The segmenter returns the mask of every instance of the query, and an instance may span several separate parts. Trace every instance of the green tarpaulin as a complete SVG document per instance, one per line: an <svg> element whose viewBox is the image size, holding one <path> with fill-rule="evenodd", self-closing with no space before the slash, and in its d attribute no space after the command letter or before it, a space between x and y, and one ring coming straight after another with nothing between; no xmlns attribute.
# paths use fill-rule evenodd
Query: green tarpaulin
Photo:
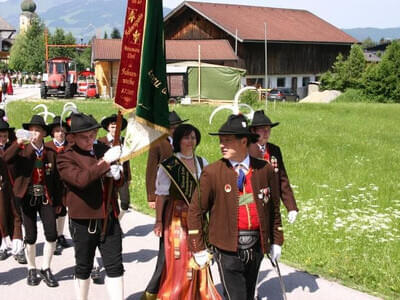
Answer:
<svg viewBox="0 0 400 300"><path fill-rule="evenodd" d="M203 99L228 100L233 100L236 93L240 89L241 78L245 75L246 71L242 69L228 67L224 66L208 65L200 65L201 75L200 79L201 93L200 97ZM193 99L199 98L198 88L199 82L198 77L199 75L198 66L190 66L187 71L188 81L188 96Z"/></svg>

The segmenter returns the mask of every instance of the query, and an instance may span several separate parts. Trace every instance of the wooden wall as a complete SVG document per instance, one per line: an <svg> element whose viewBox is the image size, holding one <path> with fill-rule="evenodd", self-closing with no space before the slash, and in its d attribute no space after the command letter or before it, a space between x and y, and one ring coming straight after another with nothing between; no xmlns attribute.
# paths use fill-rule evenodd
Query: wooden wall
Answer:
<svg viewBox="0 0 400 300"><path fill-rule="evenodd" d="M279 43L270 42L268 43L268 74L280 75L291 74L319 74L327 71L332 65L339 53L347 56L350 50L350 45L320 44ZM166 39L184 40L201 39L227 39L234 50L235 45L235 41L233 37L190 9L186 8L177 13L171 18L165 22L165 35ZM263 75L265 67L264 52L264 41L242 43L238 42L238 53L239 59L238 63L226 62L222 64L247 69L247 75Z"/></svg>

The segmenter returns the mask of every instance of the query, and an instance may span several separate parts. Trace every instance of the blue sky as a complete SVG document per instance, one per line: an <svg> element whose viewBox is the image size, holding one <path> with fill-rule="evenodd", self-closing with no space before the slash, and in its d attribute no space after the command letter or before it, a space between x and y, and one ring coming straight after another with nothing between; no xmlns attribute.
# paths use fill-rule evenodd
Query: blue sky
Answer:
<svg viewBox="0 0 400 300"><path fill-rule="evenodd" d="M399 15L400 5L400 0L309 0L222 0L193 0L200 2L209 2L252 5L257 6L263 6L287 8L304 9L311 12L332 24L340 28L373 27L383 28L394 27L400 27L400 19ZM170 8L174 8L182 2L181 0L163 0L163 5Z"/></svg>

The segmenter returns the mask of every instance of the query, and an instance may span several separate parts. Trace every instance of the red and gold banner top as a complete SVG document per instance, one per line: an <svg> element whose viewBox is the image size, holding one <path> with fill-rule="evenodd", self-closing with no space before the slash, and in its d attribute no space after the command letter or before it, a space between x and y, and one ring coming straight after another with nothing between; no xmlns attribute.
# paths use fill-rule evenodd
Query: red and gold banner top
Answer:
<svg viewBox="0 0 400 300"><path fill-rule="evenodd" d="M115 99L115 103L124 109L129 110L135 108L137 104L141 62L143 39L144 32L147 1L145 0L128 0L124 31L122 42L121 56L119 73Z"/></svg>

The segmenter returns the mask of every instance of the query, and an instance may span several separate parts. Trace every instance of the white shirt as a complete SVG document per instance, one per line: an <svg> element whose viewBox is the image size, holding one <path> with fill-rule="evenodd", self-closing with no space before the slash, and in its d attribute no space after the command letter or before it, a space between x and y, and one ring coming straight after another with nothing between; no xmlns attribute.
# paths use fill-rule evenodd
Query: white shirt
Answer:
<svg viewBox="0 0 400 300"><path fill-rule="evenodd" d="M166 173L163 168L159 167L158 169L156 181L156 189L155 193L156 195L165 196L169 195L169 191L171 183L171 180ZM199 179L202 171L199 163L196 156L195 157L196 159L197 179ZM202 157L201 158L203 161L203 168L208 165L208 163L206 159ZM176 155L179 158L181 158L181 153L177 152Z"/></svg>
<svg viewBox="0 0 400 300"><path fill-rule="evenodd" d="M240 165L242 169L245 173L249 170L250 166L250 157L248 153L247 155L243 161L239 162L231 160L229 160L229 161L237 173L239 174L239 168L236 168Z"/></svg>

